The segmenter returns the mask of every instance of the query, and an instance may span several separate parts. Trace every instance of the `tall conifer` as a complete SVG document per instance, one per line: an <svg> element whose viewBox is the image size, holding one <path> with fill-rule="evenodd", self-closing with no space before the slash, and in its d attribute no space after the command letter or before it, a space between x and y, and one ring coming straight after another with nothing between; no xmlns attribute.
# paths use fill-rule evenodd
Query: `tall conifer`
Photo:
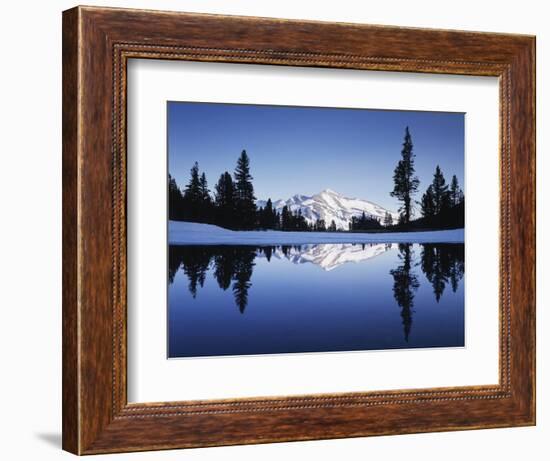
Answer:
<svg viewBox="0 0 550 461"><path fill-rule="evenodd" d="M401 152L401 158L395 168L393 177L394 181L394 188L390 195L397 198L402 204L400 208L400 222L407 225L410 221L412 216L412 199L418 188L419 184L419 180L415 175L413 145L411 136L408 127L406 127L402 151Z"/></svg>
<svg viewBox="0 0 550 461"><path fill-rule="evenodd" d="M245 149L243 150L238 160L234 175L235 181L235 201L237 225L245 229L250 229L254 227L256 219L256 209L254 191L252 180L253 178L250 173L250 161Z"/></svg>

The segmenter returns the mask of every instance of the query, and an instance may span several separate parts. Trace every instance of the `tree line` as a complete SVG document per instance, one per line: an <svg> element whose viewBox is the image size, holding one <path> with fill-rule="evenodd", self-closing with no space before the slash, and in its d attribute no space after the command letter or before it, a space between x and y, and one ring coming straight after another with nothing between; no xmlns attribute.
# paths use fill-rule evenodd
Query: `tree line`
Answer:
<svg viewBox="0 0 550 461"><path fill-rule="evenodd" d="M201 173L197 161L191 169L189 181L182 191L175 179L169 174L169 219L211 224L234 230L270 229L288 231L299 231L334 232L338 230L334 220L327 224L322 218L312 222L302 215L302 209L292 210L285 205L280 213L274 207L270 197L264 207L257 207L250 167L250 158L244 149L238 158L233 175L226 171L220 175L212 196L205 173ZM464 226L464 195L455 174L448 185L439 164L436 168L432 180L419 201L414 200L420 186L420 181L416 175L412 138L408 127L406 127L401 156L394 170L393 177L394 188L389 194L400 202L398 223L395 223L390 213L386 212L382 222L376 217L363 213L359 216L352 217L347 230L352 232L371 231L383 228L390 230L408 230L424 228L455 228ZM421 216L413 220L415 205L420 205Z"/></svg>
<svg viewBox="0 0 550 461"><path fill-rule="evenodd" d="M273 211L269 214L263 210L261 214L257 211L250 169L250 160L244 149L238 159L233 178L228 171L221 174L215 186L214 198L211 197L205 172L200 173L198 162L195 162L190 171L190 179L182 192L175 179L169 175L169 219L213 224L232 229L252 229L258 224L260 219L265 222L274 220Z"/></svg>
<svg viewBox="0 0 550 461"><path fill-rule="evenodd" d="M401 203L399 210L399 221L396 226L403 227L414 227L412 218L414 213L415 203L419 204L421 209L421 218L417 220L421 227L464 227L464 194L459 185L456 175L452 176L450 186L446 181L443 173L439 165L436 166L432 181L423 194L419 202L415 202L414 197L421 183L415 173L415 157L411 135L408 127L406 127L401 157L396 166L393 173L394 188L389 194Z"/></svg>
<svg viewBox="0 0 550 461"><path fill-rule="evenodd" d="M333 220L328 226L323 219L319 219L312 223L308 222L300 209L294 211L285 205L279 213L274 207L270 197L264 207L257 207L250 169L250 158L244 149L238 158L233 176L227 171L221 174L214 188L214 195L212 199L205 172L200 173L198 161L191 168L189 181L182 191L178 185L175 179L169 174L168 198L169 202L169 219L173 220L212 224L235 230L270 229L288 231L337 231L336 224Z"/></svg>

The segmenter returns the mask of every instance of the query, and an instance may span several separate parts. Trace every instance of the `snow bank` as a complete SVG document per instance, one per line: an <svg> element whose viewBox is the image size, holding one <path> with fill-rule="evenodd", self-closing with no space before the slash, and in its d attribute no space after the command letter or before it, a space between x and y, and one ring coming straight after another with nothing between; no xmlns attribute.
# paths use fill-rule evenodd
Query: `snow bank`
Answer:
<svg viewBox="0 0 550 461"><path fill-rule="evenodd" d="M224 229L218 226L188 222L170 221L168 235L169 244L180 245L206 245L210 244L224 245L237 244L246 245L284 245L326 243L464 243L464 229L393 233L351 233L309 232L259 231L235 231Z"/></svg>

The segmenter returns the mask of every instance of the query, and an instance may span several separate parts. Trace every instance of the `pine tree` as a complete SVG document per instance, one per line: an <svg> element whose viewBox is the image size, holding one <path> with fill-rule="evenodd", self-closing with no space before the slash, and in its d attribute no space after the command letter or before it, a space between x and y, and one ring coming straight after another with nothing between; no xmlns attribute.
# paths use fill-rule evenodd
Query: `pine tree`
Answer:
<svg viewBox="0 0 550 461"><path fill-rule="evenodd" d="M200 177L200 187L201 203L199 212L201 221L208 223L214 223L214 208L212 199L210 195L210 191L208 187L208 184L205 173L203 172Z"/></svg>
<svg viewBox="0 0 550 461"><path fill-rule="evenodd" d="M184 217L184 208L183 195L177 184L175 179L169 174L168 181L168 196L169 218L171 220L182 220Z"/></svg>
<svg viewBox="0 0 550 461"><path fill-rule="evenodd" d="M408 126L406 128L403 146L401 153L402 158L399 161L394 171L393 179L394 181L394 188L390 195L396 198L403 203L400 209L400 222L406 225L410 222L412 215L412 198L419 186L419 180L415 175L413 145Z"/></svg>
<svg viewBox="0 0 550 461"><path fill-rule="evenodd" d="M256 219L259 228L262 229L267 229L267 225L265 213L265 209L261 206L257 208L257 221Z"/></svg>
<svg viewBox="0 0 550 461"><path fill-rule="evenodd" d="M193 166L190 171L191 176L188 184L185 189L185 194L186 198L196 202L200 201L202 194L200 178L199 173L199 167L198 162L195 162Z"/></svg>
<svg viewBox="0 0 550 461"><path fill-rule="evenodd" d="M308 229L308 225L306 220L302 213L301 208L300 210L299 208L294 217L294 224L295 230L302 231L307 231Z"/></svg>
<svg viewBox="0 0 550 461"><path fill-rule="evenodd" d="M220 177L215 187L215 204L217 220L216 221L220 226L231 228L235 226L233 221L235 209L234 200L234 187L231 175L226 170Z"/></svg>
<svg viewBox="0 0 550 461"><path fill-rule="evenodd" d="M206 202L210 202L211 200L210 193L210 189L209 191L205 173L203 172L200 177L200 190L201 200L205 201Z"/></svg>
<svg viewBox="0 0 550 461"><path fill-rule="evenodd" d="M291 213L287 205L285 205L282 210L281 215L281 229L284 230L291 230L292 226L292 222L291 224L292 218Z"/></svg>
<svg viewBox="0 0 550 461"><path fill-rule="evenodd" d="M443 210L449 206L449 195L448 186L446 182L443 174L438 164L435 171L434 176L431 187L432 187L434 209L432 214L437 215Z"/></svg>
<svg viewBox="0 0 550 461"><path fill-rule="evenodd" d="M275 219L275 225L274 229L282 229L281 220L281 213L277 212L279 211L274 211Z"/></svg>
<svg viewBox="0 0 550 461"><path fill-rule="evenodd" d="M276 227L277 216L276 212L273 208L272 202L269 197L264 208L260 213L259 211L260 219L260 223L261 227L268 229L275 229Z"/></svg>
<svg viewBox="0 0 550 461"><path fill-rule="evenodd" d="M374 229L377 229L381 227L379 220L375 217L370 215L367 216L363 211L360 217L352 216L351 220L348 226L350 231L366 231Z"/></svg>
<svg viewBox="0 0 550 461"><path fill-rule="evenodd" d="M390 213L386 211L383 223L385 227L388 227L393 225L393 219Z"/></svg>
<svg viewBox="0 0 550 461"><path fill-rule="evenodd" d="M464 198L463 193L460 187L459 188L458 180L456 176L457 175L453 175L451 182L450 189L450 199L451 205L455 206L459 204L463 201Z"/></svg>
<svg viewBox="0 0 550 461"><path fill-rule="evenodd" d="M422 197L421 204L421 209L423 217L429 217L434 216L435 212L435 207L434 198L433 187L434 186L430 185L425 192Z"/></svg>
<svg viewBox="0 0 550 461"><path fill-rule="evenodd" d="M250 173L250 160L245 150L243 150L237 162L237 166L234 174L235 182L235 202L237 225L242 228L246 229L250 229L254 227L256 219L256 209L254 191L252 181L253 178Z"/></svg>
<svg viewBox="0 0 550 461"><path fill-rule="evenodd" d="M332 220L330 225L328 229L328 231L332 232L336 232L337 229L336 224L334 220Z"/></svg>
<svg viewBox="0 0 550 461"><path fill-rule="evenodd" d="M184 219L189 221L202 222L201 215L201 205L203 201L199 171L199 167L196 161L190 171L190 179L185 189L183 198L184 210Z"/></svg>

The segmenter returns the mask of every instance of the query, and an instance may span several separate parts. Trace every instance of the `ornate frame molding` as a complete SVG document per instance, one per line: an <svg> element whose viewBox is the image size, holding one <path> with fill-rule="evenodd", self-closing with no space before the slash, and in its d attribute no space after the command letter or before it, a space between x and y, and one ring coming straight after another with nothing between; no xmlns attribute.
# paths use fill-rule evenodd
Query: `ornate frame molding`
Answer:
<svg viewBox="0 0 550 461"><path fill-rule="evenodd" d="M63 217L64 221L63 302L63 447L78 454L309 439L525 425L534 424L534 343L535 174L534 115L534 38L525 36L294 21L100 8L79 7L64 12L63 23ZM500 81L500 207L501 237L499 385L394 391L225 400L128 404L126 396L126 69L127 60L140 58L348 68L353 69L498 76ZM317 37L314 45L308 36Z"/></svg>

